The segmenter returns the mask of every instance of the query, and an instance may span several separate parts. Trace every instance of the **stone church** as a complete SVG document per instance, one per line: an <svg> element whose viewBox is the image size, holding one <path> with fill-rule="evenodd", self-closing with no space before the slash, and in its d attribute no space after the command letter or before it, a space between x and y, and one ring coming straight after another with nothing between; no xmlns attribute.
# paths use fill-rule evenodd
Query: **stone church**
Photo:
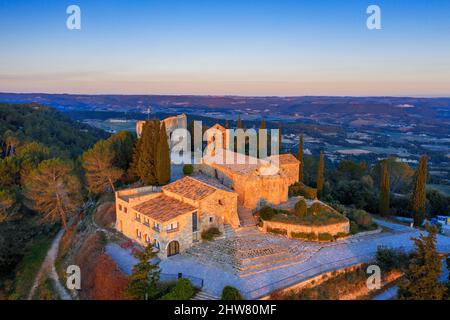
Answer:
<svg viewBox="0 0 450 320"><path fill-rule="evenodd" d="M298 181L299 171L299 162L292 154L285 154L269 157L265 159L257 159L231 152L232 158L245 157L244 163L235 161L229 165L213 157L203 156L201 164L195 165L194 174L175 181L160 188L151 186L117 191L115 195L116 201L116 229L129 238L145 246L151 244L160 250L158 254L162 259L182 252L201 240L201 233L213 227L217 228L223 233L225 223L235 229L239 228L241 224L238 213L239 208L253 211L267 204L278 205L288 200L288 187Z"/></svg>

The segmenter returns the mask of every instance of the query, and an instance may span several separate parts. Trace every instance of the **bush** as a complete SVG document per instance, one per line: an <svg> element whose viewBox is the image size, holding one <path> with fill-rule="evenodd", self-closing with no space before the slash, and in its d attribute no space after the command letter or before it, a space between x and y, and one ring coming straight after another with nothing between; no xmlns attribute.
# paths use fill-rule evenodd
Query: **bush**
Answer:
<svg viewBox="0 0 450 320"><path fill-rule="evenodd" d="M363 210L354 210L352 214L353 220L360 226L364 228L368 228L374 223L370 214Z"/></svg>
<svg viewBox="0 0 450 320"><path fill-rule="evenodd" d="M272 228L268 227L267 229L267 233L268 232L280 235L287 235L287 230L283 229L276 228Z"/></svg>
<svg viewBox="0 0 450 320"><path fill-rule="evenodd" d="M307 212L307 205L305 200L301 199L296 203L295 207L294 212L296 216L302 217L306 216Z"/></svg>
<svg viewBox="0 0 450 320"><path fill-rule="evenodd" d="M340 232L338 233L333 237L336 239L347 237L349 234L344 232Z"/></svg>
<svg viewBox="0 0 450 320"><path fill-rule="evenodd" d="M177 283L173 289L167 294L162 297L161 300L189 300L195 295L196 291L195 287L194 287L188 279L182 278L183 279L179 279Z"/></svg>
<svg viewBox="0 0 450 320"><path fill-rule="evenodd" d="M294 238L304 239L312 241L317 240L317 236L316 233L313 232L309 233L301 232L295 233L297 232L291 232L291 237Z"/></svg>
<svg viewBox="0 0 450 320"><path fill-rule="evenodd" d="M289 195L292 196L302 196L308 199L316 199L317 197L317 190L314 188L309 187L302 183L298 182L289 187Z"/></svg>
<svg viewBox="0 0 450 320"><path fill-rule="evenodd" d="M190 164L185 164L183 167L183 171L184 175L191 175L193 173L194 169L194 167Z"/></svg>
<svg viewBox="0 0 450 320"><path fill-rule="evenodd" d="M237 289L231 286L225 286L223 289L221 300L244 300L241 295Z"/></svg>
<svg viewBox="0 0 450 320"><path fill-rule="evenodd" d="M213 238L221 235L221 233L217 227L212 227L202 232L201 235L202 239L205 240L209 241L213 239Z"/></svg>
<svg viewBox="0 0 450 320"><path fill-rule="evenodd" d="M263 220L271 220L273 216L277 214L279 212L273 208L268 206L264 206L264 207L260 209L259 214L260 218Z"/></svg>
<svg viewBox="0 0 450 320"><path fill-rule="evenodd" d="M350 234L354 235L355 234L359 232L359 228L358 223L357 225L354 221L350 221Z"/></svg>
<svg viewBox="0 0 450 320"><path fill-rule="evenodd" d="M404 252L400 250L387 247L383 246L378 246L376 254L376 264L384 271L390 271L394 269L401 269L407 266L408 262L408 255Z"/></svg>
<svg viewBox="0 0 450 320"><path fill-rule="evenodd" d="M318 238L319 241L334 241L334 237L329 233L319 233Z"/></svg>
<svg viewBox="0 0 450 320"><path fill-rule="evenodd" d="M327 208L324 206L319 202L314 202L310 208L309 209L310 213L314 215L315 215L321 212L322 209Z"/></svg>

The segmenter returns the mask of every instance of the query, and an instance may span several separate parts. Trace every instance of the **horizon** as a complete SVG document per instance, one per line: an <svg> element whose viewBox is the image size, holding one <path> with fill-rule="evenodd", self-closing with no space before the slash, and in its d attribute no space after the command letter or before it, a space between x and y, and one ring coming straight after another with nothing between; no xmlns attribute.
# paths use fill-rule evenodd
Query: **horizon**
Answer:
<svg viewBox="0 0 450 320"><path fill-rule="evenodd" d="M57 95L80 96L164 96L181 97L185 96L200 97L218 97L216 98L225 97L260 98L305 98L309 97L314 98L355 98L402 98L406 99L410 98L419 99L450 99L450 95L416 95L418 96L410 95L339 95L326 95L328 94L320 95L250 95L228 94L176 94L154 93L134 93L130 94L124 93L70 93L64 92L60 93L50 92L8 92L0 91L0 94L32 95Z"/></svg>
<svg viewBox="0 0 450 320"><path fill-rule="evenodd" d="M77 2L81 10L81 30L69 30L66 26L68 1L0 1L2 40L8 44L0 53L0 91L19 93L82 94L248 96L267 96L290 97L300 96L409 97L450 97L450 41L450 22L446 15L450 10L450 3L436 0L402 1L377 0L381 10L381 30L369 30L366 25L368 1L362 0L350 3L335 0L309 1L285 1L281 4L271 0L230 2L184 1L136 1L132 3L110 1L106 4L82 0Z"/></svg>

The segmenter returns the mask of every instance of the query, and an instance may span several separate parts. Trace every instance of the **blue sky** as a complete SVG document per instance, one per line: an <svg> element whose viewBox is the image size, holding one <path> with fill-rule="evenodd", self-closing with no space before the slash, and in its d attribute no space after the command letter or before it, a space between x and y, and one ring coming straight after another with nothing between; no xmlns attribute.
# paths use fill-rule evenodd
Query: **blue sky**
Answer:
<svg viewBox="0 0 450 320"><path fill-rule="evenodd" d="M208 1L172 0L149 1L129 0L90 0L78 1L48 0L0 0L0 91L18 92L168 94L311 95L383 95L450 96L450 1L434 0L409 1L405 0L372 1L356 0L254 0L212 0ZM382 30L367 30L366 25L366 7L371 4L379 5L382 13ZM81 30L67 30L66 25L66 8L73 3L81 7Z"/></svg>

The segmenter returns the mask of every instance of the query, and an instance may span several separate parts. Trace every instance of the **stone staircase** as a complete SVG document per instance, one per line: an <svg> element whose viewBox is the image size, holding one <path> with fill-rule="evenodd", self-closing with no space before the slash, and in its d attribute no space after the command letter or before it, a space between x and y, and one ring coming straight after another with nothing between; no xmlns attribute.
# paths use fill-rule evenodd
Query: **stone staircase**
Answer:
<svg viewBox="0 0 450 320"><path fill-rule="evenodd" d="M194 297L190 300L220 300L220 297L218 297L205 291L202 290L200 291L194 295Z"/></svg>
<svg viewBox="0 0 450 320"><path fill-rule="evenodd" d="M323 244L290 239L284 237L259 233L258 227L252 226L235 229L228 225L224 225L224 237L216 240L202 243L186 250L186 254L194 257L199 261L209 264L213 264L225 270L239 275L243 277L303 262L310 258L324 246Z"/></svg>
<svg viewBox="0 0 450 320"><path fill-rule="evenodd" d="M240 222L241 227L245 227L256 226L257 222L253 215L253 213L251 209L249 209L242 207L238 207L238 214Z"/></svg>

